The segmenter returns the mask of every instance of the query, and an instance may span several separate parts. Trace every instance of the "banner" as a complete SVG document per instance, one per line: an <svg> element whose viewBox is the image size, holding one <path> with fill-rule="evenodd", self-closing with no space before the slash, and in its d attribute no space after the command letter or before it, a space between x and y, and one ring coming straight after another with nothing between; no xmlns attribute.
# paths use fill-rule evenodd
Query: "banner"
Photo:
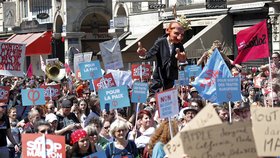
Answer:
<svg viewBox="0 0 280 158"><path fill-rule="evenodd" d="M25 44L21 44L11 43L1 42L3 43L0 43L1 48L0 59L0 75L9 76L21 76L22 78L23 74L24 63L25 53L26 49Z"/></svg>
<svg viewBox="0 0 280 158"><path fill-rule="evenodd" d="M269 53L268 33L267 26L267 22L268 21L264 20L263 21L253 26L243 30L237 33L236 39L236 43L238 48L238 55L234 61L235 65L236 64L248 61L262 58L266 58L270 56Z"/></svg>
<svg viewBox="0 0 280 158"><path fill-rule="evenodd" d="M36 134L23 134L21 135L22 139L22 158L40 158L44 157L49 158L66 158L65 138L65 136L52 135L46 134L48 135Z"/></svg>
<svg viewBox="0 0 280 158"><path fill-rule="evenodd" d="M45 101L44 90L43 88L37 88L33 89L23 89L21 90L22 100L22 105L25 106L30 106L41 105L45 105Z"/></svg>
<svg viewBox="0 0 280 158"><path fill-rule="evenodd" d="M147 88L149 88L148 83L144 82L134 82L133 85L131 100L132 103L145 103L147 102L147 98L149 89Z"/></svg>
<svg viewBox="0 0 280 158"><path fill-rule="evenodd" d="M231 77L232 77L231 73L225 62L220 53L218 50L219 49L215 49L210 58L208 61L200 74L195 80L192 84L198 91L201 96L205 99L210 101L213 103L217 102L216 85L216 78Z"/></svg>
<svg viewBox="0 0 280 158"><path fill-rule="evenodd" d="M241 99L241 86L240 77L229 77L225 78L217 78L216 82L217 96L217 101L220 103L232 101L233 102L242 100Z"/></svg>
<svg viewBox="0 0 280 158"><path fill-rule="evenodd" d="M108 106L111 108L109 109L114 109L126 107L130 106L130 101L129 99L127 86L121 86L117 87L113 87L105 89L102 89L98 91L98 95L100 99L100 106L101 110L105 109L106 106Z"/></svg>
<svg viewBox="0 0 280 158"><path fill-rule="evenodd" d="M112 87L116 87L116 84L114 79L112 75L112 73L107 73L109 74L106 74L102 77L99 78L95 80L92 80L94 84L95 90L95 91L99 91L98 90Z"/></svg>
<svg viewBox="0 0 280 158"><path fill-rule="evenodd" d="M111 69L116 70L124 67L123 65L123 61L121 52L119 42L117 38L112 38L114 39L103 42L99 44L102 58L106 70Z"/></svg>
<svg viewBox="0 0 280 158"><path fill-rule="evenodd" d="M253 132L256 144L256 145L258 156L263 157L267 157L265 156L272 157L276 157L280 155L280 138L279 136L280 132L280 128L279 124L280 120L280 109L279 107L275 108L259 107L257 108L251 108L252 121L253 127Z"/></svg>
<svg viewBox="0 0 280 158"><path fill-rule="evenodd" d="M79 67L81 75L81 79L84 80L96 79L102 76L101 68L100 63L97 59L96 61L86 62L79 63Z"/></svg>
<svg viewBox="0 0 280 158"><path fill-rule="evenodd" d="M156 94L156 100L159 111L159 114L160 118L166 118L171 117L178 114L179 113L178 98L178 93L177 89L173 88Z"/></svg>
<svg viewBox="0 0 280 158"><path fill-rule="evenodd" d="M58 98L60 94L60 85L42 85L39 87L44 89L44 95L46 100L50 100L50 98L53 100L59 99Z"/></svg>
<svg viewBox="0 0 280 158"><path fill-rule="evenodd" d="M133 81L134 79L136 80L140 80L140 75L142 75L142 79L150 79L152 70L151 69L151 65L149 64L133 64L131 65L132 77Z"/></svg>
<svg viewBox="0 0 280 158"><path fill-rule="evenodd" d="M0 102L3 103L7 103L9 98L9 95L10 87L6 86L0 86Z"/></svg>
<svg viewBox="0 0 280 158"><path fill-rule="evenodd" d="M83 157L84 158L106 158L106 156L105 151L98 151L100 152L96 152L90 155Z"/></svg>

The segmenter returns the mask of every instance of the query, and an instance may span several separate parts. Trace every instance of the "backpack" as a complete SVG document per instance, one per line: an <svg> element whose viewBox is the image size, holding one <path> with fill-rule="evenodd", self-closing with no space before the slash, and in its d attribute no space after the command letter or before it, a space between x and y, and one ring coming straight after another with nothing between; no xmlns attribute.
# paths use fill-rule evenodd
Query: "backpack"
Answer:
<svg viewBox="0 0 280 158"><path fill-rule="evenodd" d="M130 155L132 158L138 158L138 156L135 157L132 152L129 152L132 151L134 151L138 149L134 148L135 146L130 143L134 143L132 141L128 140L129 150L131 150L129 151L126 153L125 154L127 155L122 155L122 153L116 153L115 150L114 142L110 142L108 146L109 146L109 151L111 158L112 158L117 155L126 156Z"/></svg>

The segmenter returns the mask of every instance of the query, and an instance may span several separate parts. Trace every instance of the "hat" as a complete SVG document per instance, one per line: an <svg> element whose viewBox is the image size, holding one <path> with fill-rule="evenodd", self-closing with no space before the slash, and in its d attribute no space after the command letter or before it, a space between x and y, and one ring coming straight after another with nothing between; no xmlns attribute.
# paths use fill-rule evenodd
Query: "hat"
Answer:
<svg viewBox="0 0 280 158"><path fill-rule="evenodd" d="M77 142L82 138L88 137L87 136L87 135L86 131L82 129L77 129L79 130L75 130L71 135L71 144L73 144Z"/></svg>
<svg viewBox="0 0 280 158"><path fill-rule="evenodd" d="M189 106L187 107L182 109L182 110L185 115L187 111L195 111L197 114L199 111L197 107Z"/></svg>
<svg viewBox="0 0 280 158"><path fill-rule="evenodd" d="M45 120L46 121L51 123L56 120L57 121L58 120L56 115L52 113L50 113L46 115Z"/></svg>
<svg viewBox="0 0 280 158"><path fill-rule="evenodd" d="M64 108L71 108L72 106L72 102L69 100L63 100L61 104L61 107Z"/></svg>
<svg viewBox="0 0 280 158"><path fill-rule="evenodd" d="M194 87L193 86L190 90L190 93L195 92L197 92L196 88Z"/></svg>

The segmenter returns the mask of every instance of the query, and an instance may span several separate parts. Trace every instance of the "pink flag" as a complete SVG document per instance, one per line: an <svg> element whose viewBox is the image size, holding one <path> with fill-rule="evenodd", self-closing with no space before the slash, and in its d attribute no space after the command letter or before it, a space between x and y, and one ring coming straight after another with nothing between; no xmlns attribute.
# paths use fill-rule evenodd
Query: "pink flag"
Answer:
<svg viewBox="0 0 280 158"><path fill-rule="evenodd" d="M236 43L238 47L238 55L234 62L236 64L252 60L269 57L269 50L268 37L267 24L266 20L263 20L263 21L253 26L241 31L237 33L236 42Z"/></svg>
<svg viewBox="0 0 280 158"><path fill-rule="evenodd" d="M27 77L30 78L33 76L33 71L32 64L30 64L27 71Z"/></svg>
<svg viewBox="0 0 280 158"><path fill-rule="evenodd" d="M45 71L46 66L42 56L40 55L41 69L44 73Z"/></svg>
<svg viewBox="0 0 280 158"><path fill-rule="evenodd" d="M69 74L73 71L71 70L70 66L66 63L64 64L66 71L66 73Z"/></svg>

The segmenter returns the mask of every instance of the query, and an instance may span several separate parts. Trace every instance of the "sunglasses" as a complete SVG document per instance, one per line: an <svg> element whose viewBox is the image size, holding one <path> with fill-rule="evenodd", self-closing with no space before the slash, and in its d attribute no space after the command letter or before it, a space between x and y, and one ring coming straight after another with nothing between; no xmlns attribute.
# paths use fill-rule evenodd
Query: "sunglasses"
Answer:
<svg viewBox="0 0 280 158"><path fill-rule="evenodd" d="M105 127L103 128L105 129L109 129L111 127L109 126Z"/></svg>
<svg viewBox="0 0 280 158"><path fill-rule="evenodd" d="M153 102L149 102L152 104L156 104L156 101L151 101Z"/></svg>

